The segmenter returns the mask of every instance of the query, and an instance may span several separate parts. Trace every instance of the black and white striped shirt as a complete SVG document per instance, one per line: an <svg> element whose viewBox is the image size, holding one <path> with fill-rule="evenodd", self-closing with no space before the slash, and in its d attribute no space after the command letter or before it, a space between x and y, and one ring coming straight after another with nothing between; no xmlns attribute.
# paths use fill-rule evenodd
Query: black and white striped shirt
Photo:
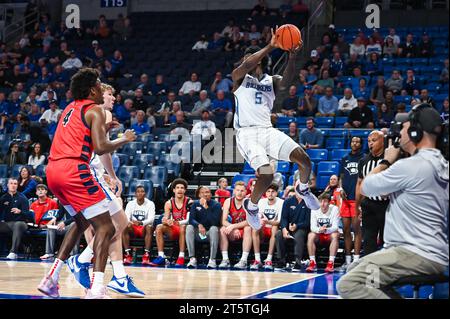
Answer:
<svg viewBox="0 0 450 319"><path fill-rule="evenodd" d="M384 159L384 153L382 154L378 157L373 156L370 152L365 157L360 160L358 164L358 177L362 179L364 179L374 168L378 166L380 162ZM371 200L378 201L384 201L388 200L388 197L374 196L376 197L367 197Z"/></svg>

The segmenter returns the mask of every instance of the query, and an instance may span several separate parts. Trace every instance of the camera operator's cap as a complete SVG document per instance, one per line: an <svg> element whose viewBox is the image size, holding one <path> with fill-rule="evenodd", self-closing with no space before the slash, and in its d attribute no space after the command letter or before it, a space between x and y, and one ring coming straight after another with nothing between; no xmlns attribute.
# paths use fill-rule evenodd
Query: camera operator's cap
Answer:
<svg viewBox="0 0 450 319"><path fill-rule="evenodd" d="M45 188L43 189L48 190L48 187L44 184L38 184L36 187L36 189L41 188Z"/></svg>
<svg viewBox="0 0 450 319"><path fill-rule="evenodd" d="M317 50L312 50L311 53L311 57L317 57L318 55L318 54Z"/></svg>
<svg viewBox="0 0 450 319"><path fill-rule="evenodd" d="M49 101L49 104L57 104L57 100L53 99Z"/></svg>
<svg viewBox="0 0 450 319"><path fill-rule="evenodd" d="M437 110L435 110L432 106L426 107L419 107L425 104L419 104L413 107L417 110L415 111L412 110L408 113L401 113L397 114L395 118L395 122L402 123L406 122L410 120L414 112L420 112L420 116L418 117L418 121L424 131L433 134L439 134L441 131L442 119L440 115Z"/></svg>

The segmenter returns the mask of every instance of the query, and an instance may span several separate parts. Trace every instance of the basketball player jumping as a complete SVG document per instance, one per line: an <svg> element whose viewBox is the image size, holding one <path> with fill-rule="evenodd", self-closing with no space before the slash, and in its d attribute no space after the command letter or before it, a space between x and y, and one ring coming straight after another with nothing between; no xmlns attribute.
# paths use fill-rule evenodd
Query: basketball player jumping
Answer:
<svg viewBox="0 0 450 319"><path fill-rule="evenodd" d="M122 241L122 234L128 224L127 217L123 209L123 205L120 196L122 189L121 182L116 175L113 167L111 153L100 155L93 153L90 163L91 172L95 180L99 183L103 190L109 203L109 211L113 223L115 227L115 234L110 243L109 250L109 254L113 271L113 277L106 287L118 293L133 297L145 297L144 293L136 287L131 277L126 274L123 264ZM81 286L87 289L90 287L89 268L94 254L92 247L94 242L94 230L91 225L84 233L88 245L82 254L70 257L67 262L69 268ZM111 112L115 99L114 94L114 88L107 84L102 84L104 103L101 105L105 112L106 124L108 125L112 120L112 116ZM117 192L113 192L105 180L104 175L105 170L117 188ZM109 135L107 132L107 137L109 140Z"/></svg>
<svg viewBox="0 0 450 319"><path fill-rule="evenodd" d="M247 213L247 220L252 228L257 230L262 227L258 213L258 201L272 182L274 173L269 163L269 156L274 159L293 162L298 164L300 173L300 179L295 185L295 190L298 195L303 198L308 208L315 210L320 208L319 200L310 191L308 181L311 170L311 162L309 157L303 149L288 136L272 126L271 119L271 113L276 93L287 89L293 81L295 70L295 62L296 56L302 45L301 41L296 48L289 51L289 60L282 77L278 75L270 76L264 73L267 62L267 55L278 46L273 29L271 41L265 48L250 47L245 51L244 60L232 73L232 78L234 83L233 90L236 100L236 105L234 121L234 127L237 131L236 136L237 145L240 152L256 173L257 181L250 198L245 199L243 205Z"/></svg>
<svg viewBox="0 0 450 319"><path fill-rule="evenodd" d="M111 141L106 138L107 127L104 110L98 105L103 104L103 95L98 70L87 68L80 70L72 77L70 87L73 94L74 101L66 107L58 124L50 152L46 173L49 188L65 208L75 218L75 224L66 234L57 256L49 272L43 279L39 285L37 290L48 296L55 298L59 297L59 288L58 283L60 271L70 252L88 226L92 225L96 233L93 246L95 260L94 267L94 277L92 285L87 293L86 298L91 299L108 299L103 281L110 243L115 231L109 212L109 204L101 187L91 174L89 164L93 151L100 155L112 152L128 142L135 140L136 136L132 130L127 130L121 138Z"/></svg>

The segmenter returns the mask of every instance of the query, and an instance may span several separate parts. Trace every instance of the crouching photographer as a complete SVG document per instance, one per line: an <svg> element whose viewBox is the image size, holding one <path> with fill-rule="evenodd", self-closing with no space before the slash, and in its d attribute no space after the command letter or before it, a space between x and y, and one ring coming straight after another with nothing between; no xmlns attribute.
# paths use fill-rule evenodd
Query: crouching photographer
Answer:
<svg viewBox="0 0 450 319"><path fill-rule="evenodd" d="M441 275L448 266L449 250L447 232L447 225L449 209L449 185L448 162L437 148L437 142L442 136L443 128L442 121L437 111L428 104L415 105L410 113L397 115L395 121L402 124L400 135L399 148L390 145L385 151L384 159L362 182L361 192L366 196L389 196L390 200L386 215L384 234L384 249L364 257L350 267L348 273L341 278L337 284L337 289L342 298L390 298L401 297L391 286L399 279L411 276ZM401 150L412 156L398 160Z"/></svg>

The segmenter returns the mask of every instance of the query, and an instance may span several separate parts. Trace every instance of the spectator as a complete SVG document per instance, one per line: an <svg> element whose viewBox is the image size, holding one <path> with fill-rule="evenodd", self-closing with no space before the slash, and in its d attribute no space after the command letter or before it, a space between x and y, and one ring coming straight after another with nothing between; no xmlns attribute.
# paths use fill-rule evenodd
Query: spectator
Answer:
<svg viewBox="0 0 450 319"><path fill-rule="evenodd" d="M49 125L53 123L57 124L58 120L58 116L62 113L62 111L58 109L58 106L56 100L50 100L49 103L50 109L46 110L38 121L45 125Z"/></svg>
<svg viewBox="0 0 450 319"><path fill-rule="evenodd" d="M356 37L354 41L350 46L350 55L356 54L359 58L361 58L365 56L366 49L364 43L363 45L362 40L359 36L357 37Z"/></svg>
<svg viewBox="0 0 450 319"><path fill-rule="evenodd" d="M437 109L436 103L435 102L433 98L429 96L429 93L427 89L422 89L420 94L419 101L421 103L425 103L430 105L436 109Z"/></svg>
<svg viewBox="0 0 450 319"><path fill-rule="evenodd" d="M376 86L372 89L370 97L371 104L378 105L385 102L385 97L388 90L388 89L385 85L384 77L382 76L378 76Z"/></svg>
<svg viewBox="0 0 450 319"><path fill-rule="evenodd" d="M354 92L355 97L362 97L365 99L369 99L371 93L368 87L367 86L367 82L366 78L362 77L359 80L359 85L358 87L354 89L355 94Z"/></svg>
<svg viewBox="0 0 450 319"><path fill-rule="evenodd" d="M297 89L294 85L289 88L289 96L283 100L281 112L286 116L292 117L296 115L296 110L299 102L299 98L296 95Z"/></svg>
<svg viewBox="0 0 450 319"><path fill-rule="evenodd" d="M20 170L19 174L18 183L18 189L17 189L20 193L28 198L32 198L35 196L37 183L31 174L31 169L27 166L23 166Z"/></svg>
<svg viewBox="0 0 450 319"><path fill-rule="evenodd" d="M70 57L63 62L62 66L65 70L80 69L82 66L83 65L81 61L76 55L75 51L74 50L70 51Z"/></svg>
<svg viewBox="0 0 450 319"><path fill-rule="evenodd" d="M440 78L439 82L442 84L448 84L449 82L449 60L447 57L444 61L444 65L443 69L442 69L440 74Z"/></svg>
<svg viewBox="0 0 450 319"><path fill-rule="evenodd" d="M44 261L54 259L56 237L57 235L64 236L73 226L75 222L73 218L65 209L63 205L59 205L58 213L55 217L50 219L46 224L47 228L45 254L39 258ZM71 255L75 255L78 254L79 246L79 241L78 241L71 252ZM47 190L46 185L41 184L37 186L47 195ZM47 202L54 201L47 197ZM58 208L58 203L56 207ZM39 206L42 204L38 204Z"/></svg>
<svg viewBox="0 0 450 319"><path fill-rule="evenodd" d="M200 51L198 52L208 49L208 44L209 44L207 40L206 39L206 35L202 34L199 40L196 42L192 48L192 51Z"/></svg>
<svg viewBox="0 0 450 319"><path fill-rule="evenodd" d="M208 47L207 49L211 51L220 51L222 48L224 44L223 41L223 39L220 34L221 33L215 32L213 36L213 41L212 41L208 43Z"/></svg>
<svg viewBox="0 0 450 319"><path fill-rule="evenodd" d="M321 77L316 83L313 88L313 92L315 92L315 94L323 94L326 87L329 87L334 88L334 81L333 79L329 77L329 71L327 70L323 70ZM324 59L324 63L325 65L325 61Z"/></svg>
<svg viewBox="0 0 450 319"><path fill-rule="evenodd" d="M228 77L222 78L222 73L219 71L217 71L215 77L214 81L212 84L210 89L212 93L213 92L216 93L216 91L221 90L226 93L226 92L230 92L233 86L233 83Z"/></svg>
<svg viewBox="0 0 450 319"><path fill-rule="evenodd" d="M113 54L113 57L107 60L108 61L109 61L114 68L114 69L118 74L119 77L120 75L120 73L125 64L125 61L121 51L117 50L115 50Z"/></svg>
<svg viewBox="0 0 450 319"><path fill-rule="evenodd" d="M324 246L325 245L329 246L329 260L324 271L330 273L334 272L334 263L336 254L339 247L339 226L340 216L338 207L330 204L330 195L326 193L322 193L319 197L320 204L320 209L311 211L311 219L310 223L311 227L311 231L308 235L308 240L307 244L310 262L306 270L308 272L314 272L317 268L315 256L316 250L316 245Z"/></svg>
<svg viewBox="0 0 450 319"><path fill-rule="evenodd" d="M42 115L40 107L36 103L32 103L30 108L30 112L28 114L29 120L32 122L39 123L39 119L40 119Z"/></svg>
<svg viewBox="0 0 450 319"><path fill-rule="evenodd" d="M420 42L418 46L418 54L420 57L424 57L429 58L434 56L435 55L434 48L433 44L429 37L429 36L425 31L422 36L422 40Z"/></svg>
<svg viewBox="0 0 450 319"><path fill-rule="evenodd" d="M284 200L278 198L278 185L274 184L270 185L265 193L265 198L261 198L258 203L262 226L259 230L252 229L252 239L255 257L254 263L250 266L250 270L259 270L264 267L265 270L273 270L272 260L275 247L276 237L279 228ZM269 240L268 254L264 264L261 262L260 245L261 240Z"/></svg>
<svg viewBox="0 0 450 319"><path fill-rule="evenodd" d="M253 8L251 14L251 16L255 16L260 15L265 16L269 14L269 10L265 0L258 0L258 2Z"/></svg>
<svg viewBox="0 0 450 319"><path fill-rule="evenodd" d="M42 152L47 154L50 150L51 142L47 130L40 125L40 123L30 123L28 116L22 116L20 119L20 124L22 131L22 133L30 135L31 139L30 143L35 143L39 142L41 144ZM26 160L24 156L24 162L19 164L25 164Z"/></svg>
<svg viewBox="0 0 450 319"><path fill-rule="evenodd" d="M348 116L351 110L357 106L357 101L355 97L353 95L352 89L347 87L344 91L344 96L339 101L338 113L336 114L339 116Z"/></svg>
<svg viewBox="0 0 450 319"><path fill-rule="evenodd" d="M125 251L124 260L124 265L128 265L132 263L133 259L132 258L130 246L130 235L139 238L144 238L144 254L142 257L142 265L150 265L150 260L151 244L154 231L153 227L155 216L155 204L150 200L146 198L146 192L144 186L138 185L135 191L135 198L127 203L125 211L128 222L127 227L123 232L122 237L123 247Z"/></svg>
<svg viewBox="0 0 450 319"><path fill-rule="evenodd" d="M372 77L383 74L383 69L382 62L377 53L371 53L369 56L369 60L366 65L366 71L368 75Z"/></svg>
<svg viewBox="0 0 450 319"><path fill-rule="evenodd" d="M344 72L344 63L342 59L341 58L341 53L339 52L335 52L333 55L333 57L330 63L330 76L334 78L342 76Z"/></svg>
<svg viewBox="0 0 450 319"><path fill-rule="evenodd" d="M385 42L387 42L388 38L391 38L394 44L398 46L400 43L400 38L396 33L396 32L395 28L389 28L389 35L385 37Z"/></svg>
<svg viewBox="0 0 450 319"><path fill-rule="evenodd" d="M167 124L175 123L176 121L176 113L180 111L184 113L182 110L180 101L174 101L171 106L172 108L167 111L165 111L163 112L164 116L164 123Z"/></svg>
<svg viewBox="0 0 450 319"><path fill-rule="evenodd" d="M306 78L306 85L311 85L315 83L318 79L317 70L315 66L311 65L308 68L308 72Z"/></svg>
<svg viewBox="0 0 450 319"><path fill-rule="evenodd" d="M261 34L258 30L256 25L254 24L252 24L250 28L249 37L249 39L250 41L255 40L259 41L261 38Z"/></svg>
<svg viewBox="0 0 450 319"><path fill-rule="evenodd" d="M219 90L216 95L216 99L212 100L211 109L214 114L214 120L221 128L224 124L225 127L229 127L233 118L232 107L232 101L225 97L224 91Z"/></svg>
<svg viewBox="0 0 450 319"><path fill-rule="evenodd" d="M358 97L357 101L359 106L355 108L350 112L347 122L343 125L347 128L374 128L374 124L373 113L371 109L366 105L366 99L363 97Z"/></svg>
<svg viewBox="0 0 450 319"><path fill-rule="evenodd" d="M398 53L398 44L395 43L393 38L389 36L386 38L385 44L383 48L383 53L384 57L388 57L393 58L391 57L396 57Z"/></svg>
<svg viewBox="0 0 450 319"><path fill-rule="evenodd" d="M350 59L347 62L345 66L345 75L354 75L354 71L356 67L357 69L358 67L360 74L363 67L363 65L359 57L355 52L354 54L350 55Z"/></svg>
<svg viewBox="0 0 450 319"><path fill-rule="evenodd" d="M406 37L406 42L399 45L399 56L409 58L413 58L417 56L417 49L418 49L416 45L413 41L413 34L409 33Z"/></svg>
<svg viewBox="0 0 450 319"><path fill-rule="evenodd" d="M287 133L288 136L292 138L295 142L298 142L299 140L299 130L297 126L297 124L294 120L294 122L289 123L289 129Z"/></svg>
<svg viewBox="0 0 450 319"><path fill-rule="evenodd" d="M323 136L322 132L314 127L314 117L313 119L312 117L307 119L306 124L306 128L301 131L300 136L300 143L304 149L314 149L321 148L323 143Z"/></svg>
<svg viewBox="0 0 450 319"><path fill-rule="evenodd" d="M394 69L391 76L385 83L386 87L390 90L396 95L400 94L401 91L403 87L403 79L400 74L400 72L398 69Z"/></svg>
<svg viewBox="0 0 450 319"><path fill-rule="evenodd" d="M59 106L59 108L62 112L67 106L68 105L74 101L71 90L69 88L65 93L65 98L60 101Z"/></svg>
<svg viewBox="0 0 450 319"><path fill-rule="evenodd" d="M325 96L323 96L319 99L318 108L318 112L315 116L334 116L336 113L338 109L338 100L333 94L333 89L330 87L326 87L325 90Z"/></svg>
<svg viewBox="0 0 450 319"><path fill-rule="evenodd" d="M145 100L143 94L144 96L143 90L139 88L137 88L134 93L135 96L133 100L133 105L136 110L139 110L146 111L149 106L148 102Z"/></svg>
<svg viewBox="0 0 450 319"><path fill-rule="evenodd" d="M294 192L290 197L285 198L282 209L280 224L280 229L276 235L276 241L278 261L274 269L285 269L286 265L286 247L288 239L293 239L294 241L295 264L292 270L298 272L301 270L301 263L305 242L306 235L310 227L310 209L305 204L302 198L300 197Z"/></svg>
<svg viewBox="0 0 450 319"><path fill-rule="evenodd" d="M349 54L350 47L348 43L346 42L344 37L343 34L338 34L337 42L336 44L338 48L339 51L344 59L348 58Z"/></svg>
<svg viewBox="0 0 450 319"><path fill-rule="evenodd" d="M372 53L374 53L378 56L381 56L382 52L382 48L380 44L376 42L374 38L372 37L369 38L369 43L366 47L366 49L365 54L367 58L371 57Z"/></svg>
<svg viewBox="0 0 450 319"><path fill-rule="evenodd" d="M441 118L443 119L443 122L449 120L449 101L448 96L445 100L444 98L441 114Z"/></svg>
<svg viewBox="0 0 450 319"><path fill-rule="evenodd" d="M397 107L396 114L401 113L406 113L406 104L404 103L398 103Z"/></svg>
<svg viewBox="0 0 450 319"><path fill-rule="evenodd" d="M17 164L25 164L26 162L25 155L23 152L19 151L19 144L15 142L12 142L9 147L8 151L3 158L3 163L7 165L8 167L12 167Z"/></svg>
<svg viewBox="0 0 450 319"><path fill-rule="evenodd" d="M60 64L59 64L55 66L53 75L51 77L51 82L55 89L64 89L67 83L69 83L69 77L65 70L64 70Z"/></svg>
<svg viewBox="0 0 450 319"><path fill-rule="evenodd" d="M163 75L159 74L157 74L155 79L155 83L151 85L151 89L149 93L154 96L165 96L167 93L169 89L167 85L164 83L164 79Z"/></svg>
<svg viewBox="0 0 450 319"><path fill-rule="evenodd" d="M190 115L195 116L200 116L203 112L205 110L209 110L211 106L211 101L208 97L208 94L206 90L202 90L199 94L199 100L195 103Z"/></svg>
<svg viewBox="0 0 450 319"><path fill-rule="evenodd" d="M208 140L216 134L216 127L214 122L213 122L209 119L210 115L208 110L203 110L202 113L201 117L201 121L197 121L193 126L191 133L191 134L196 135L200 135L202 136L202 140Z"/></svg>
<svg viewBox="0 0 450 319"><path fill-rule="evenodd" d="M106 19L104 15L101 15L97 24L94 28L94 34L102 38L106 38L109 37L111 31L107 23Z"/></svg>
<svg viewBox="0 0 450 319"><path fill-rule="evenodd" d="M36 195L38 199L30 205L30 210L34 212L35 220L33 221L37 224L39 228L45 228L48 224L53 218L49 218L45 215L51 210L58 210L58 203L52 199L47 196L48 189L45 184L38 184L36 187L36 193L32 195ZM56 215L55 213L54 218L56 221Z"/></svg>
<svg viewBox="0 0 450 319"><path fill-rule="evenodd" d="M377 113L378 119L378 127L381 128L389 128L391 124L391 123L394 119L394 112L388 107L386 103L381 103L378 109L378 115Z"/></svg>
<svg viewBox="0 0 450 319"><path fill-rule="evenodd" d="M211 190L205 186L201 186L199 192L199 200L194 202L190 210L189 223L186 229L186 242L190 260L187 266L189 268L195 268L197 265L197 261L195 255L195 242L202 242L209 241L210 247L210 255L207 267L209 269L217 269L216 259L217 251L219 244L219 229L221 224L222 210L221 205L216 201L212 199Z"/></svg>
<svg viewBox="0 0 450 319"><path fill-rule="evenodd" d="M405 90L406 91L408 95L413 95L414 90L419 90L419 80L415 78L414 72L412 69L408 69L407 71L407 75L403 82L403 90Z"/></svg>
<svg viewBox="0 0 450 319"><path fill-rule="evenodd" d="M356 66L353 70L353 75L349 83L347 84L353 89L351 90L356 91L360 84L360 79L363 78L362 75L361 68L357 67Z"/></svg>
<svg viewBox="0 0 450 319"><path fill-rule="evenodd" d="M202 82L198 81L198 77L196 73L192 73L191 76L190 81L185 81L180 89L179 95L187 94L191 94L192 91L196 92L194 93L199 93L201 89L201 83Z"/></svg>
<svg viewBox="0 0 450 319"><path fill-rule="evenodd" d="M233 31L235 26L235 21L232 17L231 19L229 19L228 23L224 28L220 34L223 37L225 37L225 34L232 34Z"/></svg>
<svg viewBox="0 0 450 319"><path fill-rule="evenodd" d="M18 183L17 178L9 178L7 186L7 193L0 197L0 235L12 235L12 245L9 253L6 258L12 260L18 259L18 252L22 238L28 227L26 223L30 218L29 213L29 203L26 197L18 192L17 193Z"/></svg>
<svg viewBox="0 0 450 319"><path fill-rule="evenodd" d="M114 21L113 26L113 31L115 34L119 34L121 30L124 26L124 18L122 13L119 13L117 19Z"/></svg>
<svg viewBox="0 0 450 319"><path fill-rule="evenodd" d="M137 122L130 127L138 134L138 135L146 133L150 133L150 128L148 124L145 120L145 112L141 110L137 110L136 115Z"/></svg>
<svg viewBox="0 0 450 319"><path fill-rule="evenodd" d="M305 63L302 69L307 70L309 70L309 67L312 66L317 70L322 66L322 62L320 58L320 56L317 50L312 50L310 55L310 59Z"/></svg>
<svg viewBox="0 0 450 319"><path fill-rule="evenodd" d="M252 245L252 229L246 220L246 213L243 206L243 201L246 194L246 188L244 182L239 181L235 183L234 190L234 196L225 200L223 207L222 220L222 226L220 229L220 247L223 258L219 266L220 269L225 269L230 267L230 262L228 256L228 251L229 241L234 241L242 239L242 255L240 261L234 265L234 269L246 269L248 256ZM228 220L231 216L231 221Z"/></svg>
<svg viewBox="0 0 450 319"><path fill-rule="evenodd" d="M176 132L183 132L184 134L184 130L187 130L188 134L191 130L191 125L185 121L185 117L184 112L180 110L181 111L177 111L175 115L176 117L176 123L171 124L170 129L171 134L179 134ZM185 129L183 130L178 130L180 129Z"/></svg>
<svg viewBox="0 0 450 319"><path fill-rule="evenodd" d="M41 145L40 143L36 143L32 145L32 147L33 149L28 159L28 165L32 166L34 170L40 165L43 165L46 159L45 155L42 154L41 149Z"/></svg>
<svg viewBox="0 0 450 319"><path fill-rule="evenodd" d="M313 95L311 86L305 86L304 89L304 95L299 101L297 116L308 117L314 116L317 112L317 107L318 101Z"/></svg>
<svg viewBox="0 0 450 319"><path fill-rule="evenodd" d="M130 18L126 17L123 22L124 25L123 28L122 28L117 31L120 38L121 39L125 41L132 37L133 31L133 27L131 26L131 22Z"/></svg>
<svg viewBox="0 0 450 319"><path fill-rule="evenodd" d="M133 105L133 100L129 99L124 100L124 105L120 105L117 107L116 114L117 117L120 122L126 124L130 125L129 124L131 117L131 112L134 112Z"/></svg>
<svg viewBox="0 0 450 319"><path fill-rule="evenodd" d="M337 206L340 209L342 201L341 190L339 177L336 175L331 175L329 179L329 181L324 191L322 192L328 194L330 197L330 204Z"/></svg>

